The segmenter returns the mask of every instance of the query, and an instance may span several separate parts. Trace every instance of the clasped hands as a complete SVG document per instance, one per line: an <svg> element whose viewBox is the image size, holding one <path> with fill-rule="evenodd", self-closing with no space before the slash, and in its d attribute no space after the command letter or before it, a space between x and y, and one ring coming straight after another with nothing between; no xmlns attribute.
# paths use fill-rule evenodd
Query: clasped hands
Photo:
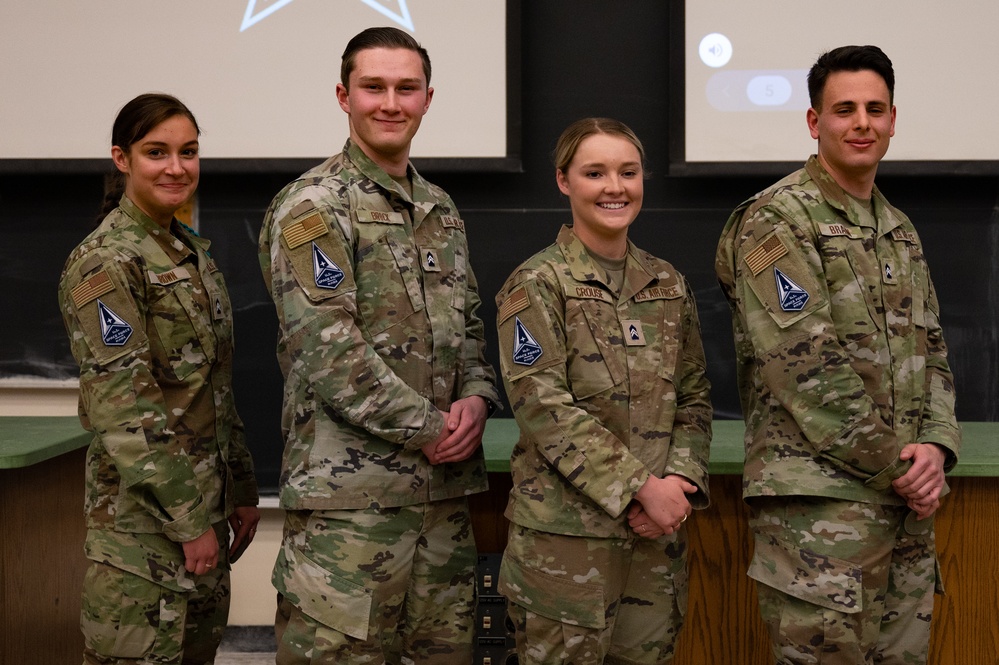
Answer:
<svg viewBox="0 0 999 665"><path fill-rule="evenodd" d="M661 479L655 476L650 477L635 496L635 502L629 507L627 515L629 525L635 534L641 537L652 539L677 532L693 510L685 495L696 493L699 489L686 478L678 475L669 475Z"/></svg>

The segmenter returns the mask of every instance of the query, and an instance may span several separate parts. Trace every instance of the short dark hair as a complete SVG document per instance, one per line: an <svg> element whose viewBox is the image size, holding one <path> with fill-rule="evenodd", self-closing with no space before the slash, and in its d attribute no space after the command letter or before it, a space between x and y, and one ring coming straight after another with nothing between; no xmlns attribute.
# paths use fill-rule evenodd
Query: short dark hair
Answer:
<svg viewBox="0 0 999 665"><path fill-rule="evenodd" d="M426 83L429 89L431 77L431 63L427 51L408 33L393 27L375 27L369 28L354 36L348 43L343 53L340 74L342 84L349 90L349 78L355 66L357 54L363 50L375 48L404 49L416 52L421 57Z"/></svg>
<svg viewBox="0 0 999 665"><path fill-rule="evenodd" d="M187 106L174 96L162 93L147 93L138 96L126 103L119 111L113 125L111 137L111 145L119 147L126 155L132 146L163 122L178 115L188 118L194 126L196 133L200 135L200 129L194 116ZM116 168L109 174L104 200L98 218L98 222L116 207L125 189L125 178Z"/></svg>
<svg viewBox="0 0 999 665"><path fill-rule="evenodd" d="M882 77L888 88L890 104L893 102L895 79L891 60L879 47L871 45L858 46L851 45L837 48L822 54L811 68L808 75L808 88L811 107L816 110L821 110L822 96L825 84L830 74L841 71L855 72L869 69Z"/></svg>

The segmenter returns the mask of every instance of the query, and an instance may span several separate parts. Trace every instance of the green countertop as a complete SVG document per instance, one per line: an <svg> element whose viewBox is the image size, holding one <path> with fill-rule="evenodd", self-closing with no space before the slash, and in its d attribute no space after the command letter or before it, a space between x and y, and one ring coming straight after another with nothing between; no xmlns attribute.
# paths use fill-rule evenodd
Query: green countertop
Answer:
<svg viewBox="0 0 999 665"><path fill-rule="evenodd" d="M91 436L83 430L77 417L18 417L0 417L0 469L14 469L31 465L88 445ZM999 477L999 422L966 422L961 424L963 432L963 444L959 464L950 476ZM743 423L739 421L714 421L709 473L721 475L741 474L743 462ZM488 471L501 473L509 470L509 457L518 437L518 431L513 418L498 418L488 421L484 439Z"/></svg>
<svg viewBox="0 0 999 665"><path fill-rule="evenodd" d="M0 418L0 469L15 469L32 465L89 445L92 436L83 429L77 416L48 417L7 416Z"/></svg>

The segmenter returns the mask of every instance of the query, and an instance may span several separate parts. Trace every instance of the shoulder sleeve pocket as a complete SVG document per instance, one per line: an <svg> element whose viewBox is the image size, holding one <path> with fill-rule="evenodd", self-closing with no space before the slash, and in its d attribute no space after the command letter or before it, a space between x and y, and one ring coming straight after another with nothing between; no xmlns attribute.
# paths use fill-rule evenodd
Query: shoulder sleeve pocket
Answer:
<svg viewBox="0 0 999 665"><path fill-rule="evenodd" d="M281 245L287 256L296 280L312 301L319 301L356 290L350 256L341 237L331 229L320 209L313 209L298 219L286 218L281 224Z"/></svg>
<svg viewBox="0 0 999 665"><path fill-rule="evenodd" d="M541 301L536 285L528 281L512 289L499 305L498 322L501 365L508 380L513 381L553 365L566 363L563 345L557 342L557 335L549 315Z"/></svg>
<svg viewBox="0 0 999 665"><path fill-rule="evenodd" d="M85 280L72 289L71 295L80 329L95 360L101 366L123 357L147 344L147 338L140 314L128 288L113 271L105 269Z"/></svg>
<svg viewBox="0 0 999 665"><path fill-rule="evenodd" d="M784 237L780 231L775 231L754 245L747 244L741 253L741 268L751 289L768 314L780 328L786 328L805 318L824 303L824 296L816 278L799 252L789 248L793 241Z"/></svg>

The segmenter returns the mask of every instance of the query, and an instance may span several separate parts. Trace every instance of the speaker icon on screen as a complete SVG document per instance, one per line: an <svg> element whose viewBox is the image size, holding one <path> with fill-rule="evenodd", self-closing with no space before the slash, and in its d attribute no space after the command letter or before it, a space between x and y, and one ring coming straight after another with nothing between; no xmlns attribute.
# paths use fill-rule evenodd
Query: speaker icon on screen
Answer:
<svg viewBox="0 0 999 665"><path fill-rule="evenodd" d="M730 40L725 36L719 33L712 33L705 36L700 42L698 49L700 58L705 65L715 68L721 67L728 63L732 55L733 50Z"/></svg>

